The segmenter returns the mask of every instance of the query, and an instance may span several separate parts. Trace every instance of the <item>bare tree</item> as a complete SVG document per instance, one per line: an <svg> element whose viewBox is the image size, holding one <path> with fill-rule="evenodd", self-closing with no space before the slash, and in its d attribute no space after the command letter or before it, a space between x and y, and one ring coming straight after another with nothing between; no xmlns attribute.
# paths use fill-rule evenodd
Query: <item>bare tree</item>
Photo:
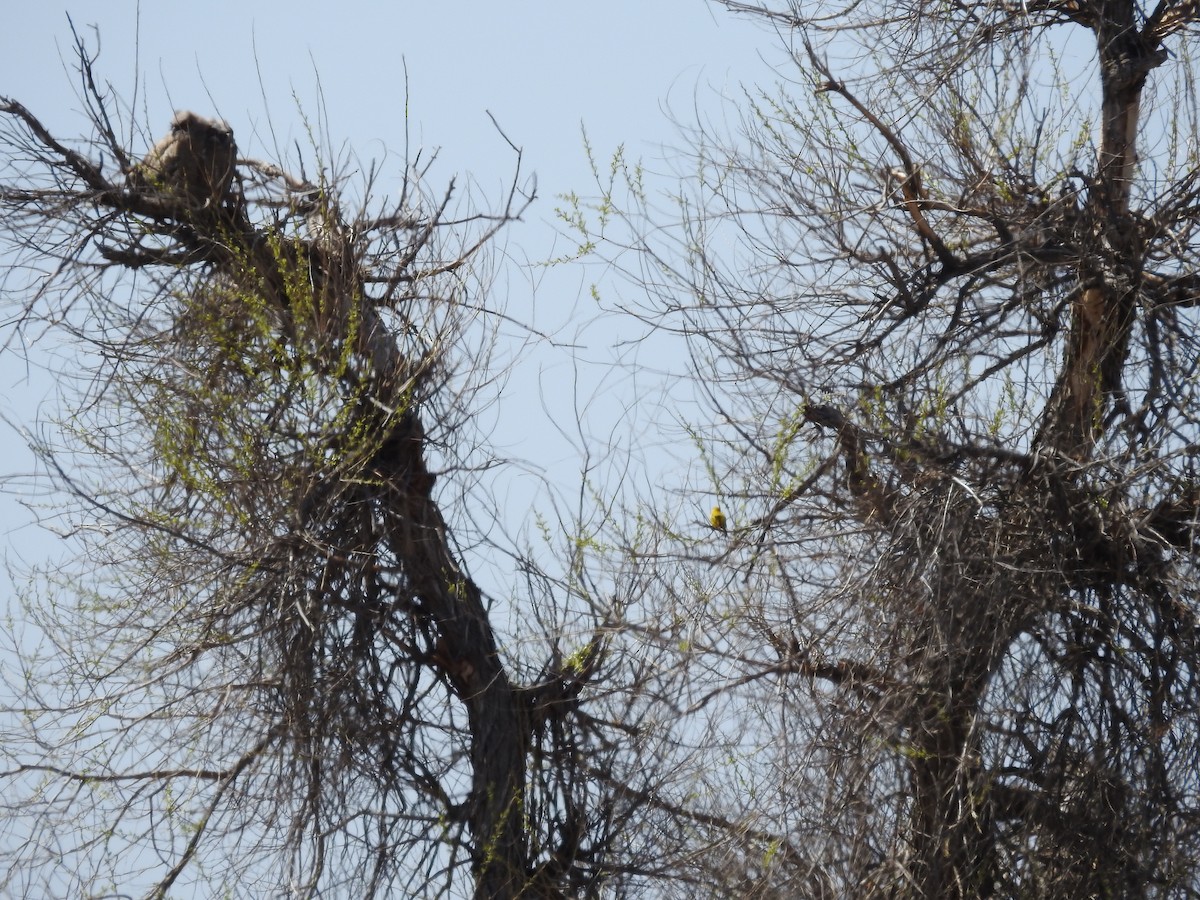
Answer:
<svg viewBox="0 0 1200 900"><path fill-rule="evenodd" d="M82 143L59 140L17 99L0 100L1 230L16 259L5 282L10 350L48 331L66 337L77 354L59 377L79 388L60 439L49 433L35 444L56 483L78 501L65 518L80 557L34 582L28 613L37 628L14 640L6 725L0 889L19 895L83 895L191 889L214 895L576 897L649 871L652 848L624 838L649 800L629 786L653 749L633 741L648 704L619 686L639 677L641 661L610 652L620 608L619 571L599 585L581 563L557 578L518 555L525 593L497 601L466 570L472 541L500 548L500 535L470 531L489 500L473 486L484 445L472 428L496 335L484 254L496 235L531 203L515 148L514 181L494 213L424 190L429 160L414 159L390 202L372 200L381 187L372 168L357 212L345 203L341 179L236 156L233 130L192 112L178 113L169 135L142 157L120 139L115 102L96 85L92 60L79 44L80 71L94 135ZM493 617L521 623L506 632Z"/></svg>
<svg viewBox="0 0 1200 900"><path fill-rule="evenodd" d="M839 4L723 3L773 26L791 49L790 90L747 92L741 141L703 126L692 134L690 175L666 214L655 207L641 170L616 156L594 219L581 207L569 219L618 266L641 249L630 279L649 289L646 303L625 302L655 337L670 331L688 341L694 385L712 416L686 424L701 453L701 475L680 487L702 509L715 495L728 517L728 541L675 544L679 571L726 573L681 591L677 608L694 610L703 642L689 689L730 740L712 748L694 791L712 819L694 824L694 855L676 863L727 896L1063 897L1200 895L1200 784L1197 779L1200 654L1197 631L1198 264L1196 75L1185 38L1196 29L1192 3L1050 2Z"/></svg>
<svg viewBox="0 0 1200 900"><path fill-rule="evenodd" d="M1200 895L1197 578L1197 115L1186 36L1197 13L1190 4L1077 1L1011 4L722 5L772 24L791 46L791 89L747 93L742 141L695 131L695 166L663 224L639 169L616 157L585 247L640 262L620 313L685 340L706 419L672 418L700 460L677 494L624 510L589 457L576 509L560 511L561 571L516 554L525 581L500 602L469 574L472 541L498 553L494 537L469 528L487 499L471 489L477 389L489 379L484 248L525 206L517 178L497 213L454 213L451 195L429 196L416 164L395 202L349 210L340 181L243 158L229 174L234 135L217 121L181 113L168 139L142 157L120 140L85 53L81 67L95 135L82 146L58 140L16 100L3 100L3 231L20 255L4 286L20 338L50 327L89 351L65 446L38 444L59 485L75 493L78 568L45 574L30 605L44 644L22 642L5 750L4 888L16 893L168 892L176 885L261 894L697 897L1171 897ZM1081 72L1065 71L1060 37L1093 54ZM566 218L586 231L587 209Z"/></svg>

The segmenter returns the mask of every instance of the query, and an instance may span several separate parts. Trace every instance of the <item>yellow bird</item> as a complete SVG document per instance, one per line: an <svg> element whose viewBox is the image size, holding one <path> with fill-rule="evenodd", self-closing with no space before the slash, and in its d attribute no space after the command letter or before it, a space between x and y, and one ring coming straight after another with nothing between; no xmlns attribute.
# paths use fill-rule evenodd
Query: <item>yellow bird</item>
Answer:
<svg viewBox="0 0 1200 900"><path fill-rule="evenodd" d="M718 505L713 506L710 516L710 523L713 529L719 530L723 532L727 531L727 523L726 516Z"/></svg>

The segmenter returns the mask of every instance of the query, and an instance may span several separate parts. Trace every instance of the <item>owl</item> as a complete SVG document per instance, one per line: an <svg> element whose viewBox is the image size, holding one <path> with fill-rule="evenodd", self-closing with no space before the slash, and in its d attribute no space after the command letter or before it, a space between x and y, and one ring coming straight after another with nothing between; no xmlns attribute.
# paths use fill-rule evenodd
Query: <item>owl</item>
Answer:
<svg viewBox="0 0 1200 900"><path fill-rule="evenodd" d="M237 151L231 130L224 122L205 118L188 111L176 112L169 134L156 144L129 176L129 183L132 188L167 193L184 200L194 209L216 208L222 204L230 189L237 157Z"/></svg>

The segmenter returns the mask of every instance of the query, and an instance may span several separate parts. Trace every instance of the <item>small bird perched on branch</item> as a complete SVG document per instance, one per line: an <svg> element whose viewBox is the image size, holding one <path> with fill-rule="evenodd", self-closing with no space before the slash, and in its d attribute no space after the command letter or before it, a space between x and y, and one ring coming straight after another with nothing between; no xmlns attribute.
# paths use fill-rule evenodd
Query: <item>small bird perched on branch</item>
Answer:
<svg viewBox="0 0 1200 900"><path fill-rule="evenodd" d="M724 533L727 532L727 522L726 517L718 504L713 506L710 516L710 521L711 527Z"/></svg>
<svg viewBox="0 0 1200 900"><path fill-rule="evenodd" d="M819 427L839 430L846 424L844 416L835 407L823 404L819 405L805 404L802 411L803 419Z"/></svg>

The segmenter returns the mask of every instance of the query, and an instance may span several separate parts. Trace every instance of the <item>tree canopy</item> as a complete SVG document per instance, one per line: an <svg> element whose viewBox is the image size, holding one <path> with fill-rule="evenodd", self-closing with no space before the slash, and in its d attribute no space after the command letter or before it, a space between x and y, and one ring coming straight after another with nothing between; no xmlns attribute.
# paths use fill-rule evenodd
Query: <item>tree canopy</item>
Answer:
<svg viewBox="0 0 1200 900"><path fill-rule="evenodd" d="M85 363L69 422L35 446L72 504L79 564L33 578L27 611L52 644L14 647L5 746L4 890L20 893L540 897L1180 897L1200 895L1197 590L1198 126L1189 38L1199 11L1189 3L1088 0L964 5L723 3L762 22L792 50L778 86L746 89L732 134L701 124L682 132L687 166L665 204L623 153L601 166L593 199L562 198L561 215L581 249L626 278L595 293L630 333L679 341L698 410L660 423L687 467L635 499L585 466L579 510L542 523L548 552L523 552L469 523L489 501L471 475L484 441L471 424L494 369L488 245L535 201L514 146L512 184L489 209L430 188L419 160L408 160L400 195L378 200L375 169L356 187L320 164L233 158L237 125L183 114L151 151L128 146L84 45L78 47L93 132L81 144L54 136L18 98L0 98L0 227L15 258L3 290L12 333L63 335ZM516 574L505 596L489 596L468 561L508 552Z"/></svg>

